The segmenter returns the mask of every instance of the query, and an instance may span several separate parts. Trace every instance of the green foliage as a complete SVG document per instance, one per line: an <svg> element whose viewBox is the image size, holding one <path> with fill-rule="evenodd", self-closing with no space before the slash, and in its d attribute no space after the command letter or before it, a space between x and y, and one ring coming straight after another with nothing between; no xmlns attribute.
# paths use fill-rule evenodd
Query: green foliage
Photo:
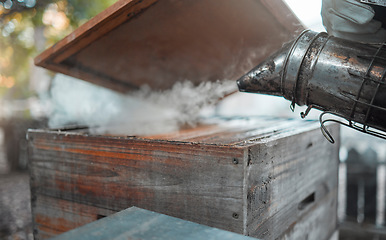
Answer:
<svg viewBox="0 0 386 240"><path fill-rule="evenodd" d="M76 25L81 24L88 20L91 16L94 16L98 14L102 10L107 8L115 2L115 0L94 1L90 2L89 0L67 0L68 4L68 15L71 21L71 24Z"/></svg>
<svg viewBox="0 0 386 240"><path fill-rule="evenodd" d="M35 94L29 90L29 86L30 70L34 57L47 47L55 43L85 22L114 3L117 0L57 0L53 1L41 0L0 0L0 97L6 95L12 95L12 98L25 98ZM43 28L43 31L37 31L38 28ZM43 47L41 42L43 39Z"/></svg>

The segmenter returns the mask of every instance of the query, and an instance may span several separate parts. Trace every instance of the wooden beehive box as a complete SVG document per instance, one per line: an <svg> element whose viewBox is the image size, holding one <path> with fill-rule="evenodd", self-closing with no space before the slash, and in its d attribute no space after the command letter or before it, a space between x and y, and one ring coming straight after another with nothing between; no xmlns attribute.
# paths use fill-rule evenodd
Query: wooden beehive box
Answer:
<svg viewBox="0 0 386 240"><path fill-rule="evenodd" d="M321 135L318 122L282 119L237 119L217 120L215 124L204 125L196 128L169 134L143 138L138 137L92 136L85 132L67 130L67 131L30 130L28 134L30 161L32 205L35 233L38 239L54 236L129 207L134 206L210 226L263 239L328 239L337 227L336 211L337 203L338 144L332 145ZM327 126L337 138L339 134L337 125Z"/></svg>
<svg viewBox="0 0 386 240"><path fill-rule="evenodd" d="M185 131L150 137L94 136L78 130L30 130L28 134L33 218L36 238L41 239L54 236L129 207L135 206L206 225L264 239L328 239L336 229L337 165L338 145L330 145L320 133L319 123L281 119L240 119L236 118L203 125ZM37 65L122 92L134 90L147 83L152 89L168 89L177 81L189 80L195 84L203 82L238 78L295 36L304 28L281 0L121 0L34 59ZM330 125L331 132L337 135L339 131L335 125Z"/></svg>

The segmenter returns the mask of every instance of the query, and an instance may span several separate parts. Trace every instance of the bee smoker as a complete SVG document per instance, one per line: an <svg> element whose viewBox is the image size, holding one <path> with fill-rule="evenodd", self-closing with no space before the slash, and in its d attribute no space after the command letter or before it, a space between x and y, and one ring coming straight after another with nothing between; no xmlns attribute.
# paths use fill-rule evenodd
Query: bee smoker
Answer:
<svg viewBox="0 0 386 240"><path fill-rule="evenodd" d="M329 121L338 122L352 128L381 138L386 139L386 85L385 81L386 69L386 51L385 44L363 44L329 36L325 33L318 33L308 30L302 33L296 40L286 45L280 50L241 78L237 82L240 92L259 93L280 96L291 101L291 107L293 111L296 105L308 105L307 110L300 115L304 118L312 108L318 109L324 112L320 116L321 129L323 134L333 144L334 140L324 124ZM322 119L328 113L341 118Z"/></svg>

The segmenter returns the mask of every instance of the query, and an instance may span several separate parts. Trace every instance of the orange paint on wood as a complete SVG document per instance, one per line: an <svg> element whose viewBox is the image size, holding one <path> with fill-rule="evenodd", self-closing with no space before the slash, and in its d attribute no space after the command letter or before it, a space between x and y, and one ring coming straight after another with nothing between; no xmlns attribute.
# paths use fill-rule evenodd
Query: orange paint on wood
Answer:
<svg viewBox="0 0 386 240"><path fill-rule="evenodd" d="M88 223L88 221L82 222L78 220L79 221L73 221L68 219L62 218L57 218L50 216L46 216L38 214L36 214L34 218L35 222L39 225L39 229L47 233L56 234L62 233L70 230L74 228L75 227L81 226L87 223Z"/></svg>

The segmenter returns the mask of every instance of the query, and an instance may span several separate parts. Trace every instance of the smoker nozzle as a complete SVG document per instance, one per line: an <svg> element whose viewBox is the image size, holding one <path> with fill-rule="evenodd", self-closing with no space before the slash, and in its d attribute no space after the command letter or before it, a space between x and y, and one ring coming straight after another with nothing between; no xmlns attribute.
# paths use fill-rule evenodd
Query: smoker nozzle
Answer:
<svg viewBox="0 0 386 240"><path fill-rule="evenodd" d="M256 67L249 72L238 80L237 79L237 84L240 91L244 92L259 93L280 96L282 95L282 91L281 76L283 71L286 58L292 44L286 44L285 46L261 64Z"/></svg>
<svg viewBox="0 0 386 240"><path fill-rule="evenodd" d="M340 122L357 130L381 137L386 139L386 87L385 83L386 63L386 49L384 44L376 45L369 45L328 36L326 33L318 33L308 30L301 33L299 37L292 42L285 45L277 52L239 79L237 84L241 92L259 93L285 97L292 102L291 106L292 110L296 105L308 105L309 109L314 108L324 111L338 116L348 121L348 123ZM324 123L331 120L325 120L321 119L323 134L332 142L334 141L325 128Z"/></svg>

